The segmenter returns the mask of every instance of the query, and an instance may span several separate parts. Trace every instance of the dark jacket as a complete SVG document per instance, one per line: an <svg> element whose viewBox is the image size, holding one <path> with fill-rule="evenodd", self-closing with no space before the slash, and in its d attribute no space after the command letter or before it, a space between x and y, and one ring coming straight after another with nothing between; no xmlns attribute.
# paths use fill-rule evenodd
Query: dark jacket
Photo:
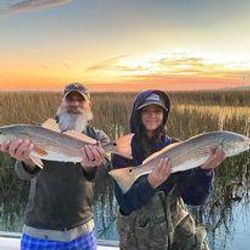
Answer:
<svg viewBox="0 0 250 250"><path fill-rule="evenodd" d="M182 197L186 204L195 205L203 204L207 199L209 195L213 178L213 171L206 171L199 168L173 174L160 186L156 189L152 188L148 181L147 176L142 176L137 180L126 194L123 194L119 186L115 182L115 195L122 214L127 215L133 211L141 208L149 202L157 191L163 191L167 194L172 188L175 183L177 183ZM117 155L112 155L112 165L114 169L132 166L137 166L141 164L146 157L153 153L174 142L175 140L164 135L164 134L158 138L148 143L150 147L148 155L142 150L141 143L141 139L137 134L142 130L140 122L140 114L137 110L137 107L143 103L146 97L152 93L160 93L165 100L166 106L170 111L170 103L168 97L164 92L152 90L148 90L138 95L135 100L130 120L130 130L135 134L132 140L131 144L133 160L129 160ZM164 126L167 120L168 113L164 113Z"/></svg>
<svg viewBox="0 0 250 250"><path fill-rule="evenodd" d="M92 168L86 172L81 166L80 163L75 164L70 162L65 162L43 161L44 165L43 170L38 169L32 174L28 172L22 162L18 161L16 163L16 171L20 178L26 180L31 180L31 184L29 196L24 218L24 224L36 228L56 230L69 230L86 222L92 219L93 215L92 211L94 180L96 169ZM89 125L84 133L104 144L109 143L109 138L103 131L96 129Z"/></svg>

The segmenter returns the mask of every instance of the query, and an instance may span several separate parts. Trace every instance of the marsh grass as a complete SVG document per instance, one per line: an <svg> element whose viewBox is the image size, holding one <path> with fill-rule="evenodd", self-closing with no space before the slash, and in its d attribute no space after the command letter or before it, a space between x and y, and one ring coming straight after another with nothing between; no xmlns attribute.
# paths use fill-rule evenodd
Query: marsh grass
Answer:
<svg viewBox="0 0 250 250"><path fill-rule="evenodd" d="M43 121L48 117L54 116L57 107L60 102L60 96L58 93L44 92L0 92L0 125L4 125L20 123L25 123L30 124L39 123Z"/></svg>
<svg viewBox="0 0 250 250"><path fill-rule="evenodd" d="M169 135L183 140L202 132L221 130L228 130L247 135L250 135L250 91L246 92L232 92L228 91L220 92L213 92L173 92L169 93L172 105L172 108L167 126L167 130ZM206 225L211 225L211 231L222 224L227 225L230 212L235 203L240 202L249 196L249 173L250 165L249 161L250 157L249 153L245 153L223 162L223 166L216 171L215 180L215 188L209 203L209 207L203 207L193 210L199 223L206 220ZM61 94L53 92L0 92L0 126L4 125L25 123L30 124L41 123L49 117L53 117L61 100ZM93 93L91 97L94 116L93 124L97 127L102 129L112 138L117 138L120 134L129 132L129 118L135 93ZM13 200L13 198L22 200L26 199L28 184L18 180L14 173L13 168L14 162L9 156L0 153L0 190L1 196L0 201L7 199ZM112 184L107 177L105 182L101 175L97 184L96 198L101 207L113 214L114 219L116 216L116 211L113 207L113 193ZM105 221L107 228L110 225Z"/></svg>

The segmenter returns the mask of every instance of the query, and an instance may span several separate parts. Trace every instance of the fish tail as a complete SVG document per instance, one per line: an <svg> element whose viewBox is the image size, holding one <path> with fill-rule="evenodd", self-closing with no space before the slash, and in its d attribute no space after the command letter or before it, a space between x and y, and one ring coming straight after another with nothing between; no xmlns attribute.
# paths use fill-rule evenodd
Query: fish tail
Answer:
<svg viewBox="0 0 250 250"><path fill-rule="evenodd" d="M132 159L131 142L131 140L133 136L133 134L127 134L127 135L119 137L116 141L112 141L108 143L103 146L104 149L107 154L113 153L119 155L128 159Z"/></svg>
<svg viewBox="0 0 250 250"><path fill-rule="evenodd" d="M116 143L115 151L113 153L124 157L128 159L132 159L131 142L133 135L134 134L128 134L123 136L122 136L117 139L115 143Z"/></svg>
<svg viewBox="0 0 250 250"><path fill-rule="evenodd" d="M122 168L109 171L109 175L113 176L112 177L117 183L121 189L124 194L130 189L133 184L135 180L135 177L132 170L133 170L133 167L124 167L126 168Z"/></svg>

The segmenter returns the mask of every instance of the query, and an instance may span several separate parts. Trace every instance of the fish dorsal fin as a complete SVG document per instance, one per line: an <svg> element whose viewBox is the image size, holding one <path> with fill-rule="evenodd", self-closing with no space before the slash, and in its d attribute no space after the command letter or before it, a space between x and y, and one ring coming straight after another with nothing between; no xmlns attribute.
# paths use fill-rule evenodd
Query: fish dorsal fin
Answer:
<svg viewBox="0 0 250 250"><path fill-rule="evenodd" d="M96 140L85 135L81 133L74 130L69 130L62 133L66 135L67 135L75 139L77 139L83 141L85 143L92 144L96 144L97 142ZM52 118L48 118L41 126L44 128L60 133L61 133L61 131L59 127L59 125L56 121L56 120Z"/></svg>
<svg viewBox="0 0 250 250"><path fill-rule="evenodd" d="M83 141L85 143L94 145L98 142L96 140L86 135L74 130L69 130L62 133L66 135L67 135L75 139L77 139Z"/></svg>
<svg viewBox="0 0 250 250"><path fill-rule="evenodd" d="M144 164L148 162L152 159L163 153L172 148L181 143L182 142L175 142L177 143L173 143L167 146L166 146L162 149L154 153L145 159L142 163L143 164Z"/></svg>
<svg viewBox="0 0 250 250"><path fill-rule="evenodd" d="M41 124L42 127L56 132L60 133L61 131L59 127L59 125L56 121L56 120L52 118L48 118L46 121Z"/></svg>

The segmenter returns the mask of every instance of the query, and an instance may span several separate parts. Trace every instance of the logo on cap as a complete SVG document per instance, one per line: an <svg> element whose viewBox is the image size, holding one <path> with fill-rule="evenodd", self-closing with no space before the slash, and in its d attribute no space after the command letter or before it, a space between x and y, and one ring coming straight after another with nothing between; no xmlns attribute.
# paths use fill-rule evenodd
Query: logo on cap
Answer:
<svg viewBox="0 0 250 250"><path fill-rule="evenodd" d="M148 105L153 104L161 106L162 108L168 112L168 109L165 104L160 95L153 93L152 93L147 97L146 97L144 101L137 109L138 110L139 110Z"/></svg>
<svg viewBox="0 0 250 250"><path fill-rule="evenodd" d="M151 93L151 95L147 97L145 101L149 102L150 101L160 102L161 100L159 95L153 93L152 95Z"/></svg>

